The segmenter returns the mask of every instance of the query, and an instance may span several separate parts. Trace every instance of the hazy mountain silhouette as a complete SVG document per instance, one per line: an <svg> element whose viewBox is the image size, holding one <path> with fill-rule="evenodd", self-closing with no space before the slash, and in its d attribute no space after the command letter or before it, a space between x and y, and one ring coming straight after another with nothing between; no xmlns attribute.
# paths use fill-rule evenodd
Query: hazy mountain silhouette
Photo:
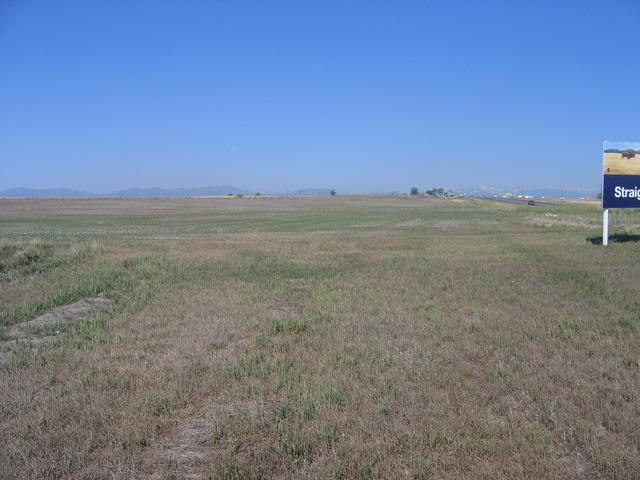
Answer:
<svg viewBox="0 0 640 480"><path fill-rule="evenodd" d="M167 189L159 188L132 188L118 191L104 196L115 197L184 197L202 196L237 195L245 195L251 192L234 186L210 186L208 187L184 188Z"/></svg>
<svg viewBox="0 0 640 480"><path fill-rule="evenodd" d="M296 190L290 193L291 195L298 196L326 196L330 195L331 189L327 188L307 188Z"/></svg>
<svg viewBox="0 0 640 480"><path fill-rule="evenodd" d="M14 188L0 191L0 197L54 198L75 198L84 197L103 198L107 197L124 198L149 198L154 197L177 198L184 198L200 196L253 195L255 192L233 186L224 185L203 187L166 189L162 188L140 188L136 187L100 195L88 192L63 188L36 189L26 188ZM483 186L479 187L453 188L456 193L472 196L493 196L508 192L515 194L524 194L532 196L579 198L590 195L595 197L597 192L587 189L565 189L553 188L519 187L504 188ZM303 188L285 193L294 196L330 196L331 188ZM284 192L277 193L261 192L266 195L285 195ZM397 193L385 193L390 196Z"/></svg>

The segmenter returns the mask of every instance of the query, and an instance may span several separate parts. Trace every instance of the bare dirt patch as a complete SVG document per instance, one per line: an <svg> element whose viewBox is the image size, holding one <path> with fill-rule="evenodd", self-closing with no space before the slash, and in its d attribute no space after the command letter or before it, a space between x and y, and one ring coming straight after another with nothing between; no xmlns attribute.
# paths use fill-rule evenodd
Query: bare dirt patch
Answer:
<svg viewBox="0 0 640 480"><path fill-rule="evenodd" d="M269 311L269 318L276 320L280 320L292 317L299 313L299 309L297 310L296 308L288 306L280 306Z"/></svg>
<svg viewBox="0 0 640 480"><path fill-rule="evenodd" d="M172 438L164 444L162 449L157 452L154 465L159 468L150 477L154 479L173 478L177 475L181 478L190 479L201 479L208 478L210 466L220 460L229 446L224 434L226 426L235 421L252 422L257 422L266 416L272 416L275 408L273 405L251 401L243 402L215 403L205 408L199 417L181 421L176 425Z"/></svg>
<svg viewBox="0 0 640 480"><path fill-rule="evenodd" d="M420 226L425 224L425 222L419 219L415 219L413 220L412 220L396 223L395 226L397 228L411 227L415 227Z"/></svg>
<svg viewBox="0 0 640 480"><path fill-rule="evenodd" d="M60 332L60 328L64 326L82 321L86 319L90 316L110 306L112 301L100 295L94 298L79 300L70 304L59 306L29 321L17 324L10 328L8 332L9 339L3 343L8 346L24 343L38 347L46 344L53 340Z"/></svg>

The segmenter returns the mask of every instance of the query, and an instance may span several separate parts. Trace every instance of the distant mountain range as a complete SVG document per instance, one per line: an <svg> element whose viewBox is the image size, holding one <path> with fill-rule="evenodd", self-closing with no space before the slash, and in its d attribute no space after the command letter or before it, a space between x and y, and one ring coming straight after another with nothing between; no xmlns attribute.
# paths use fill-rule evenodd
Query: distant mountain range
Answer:
<svg viewBox="0 0 640 480"><path fill-rule="evenodd" d="M121 190L111 193L99 195L93 193L63 188L43 189L16 188L0 191L0 197L58 198L98 197L135 198L163 197L182 198L205 196L246 195L252 195L256 193L233 186L224 185L222 186L215 186L191 188L177 188L173 189L153 188L133 188ZM307 188L289 192L288 195L301 196L321 196L330 195L331 189L327 188Z"/></svg>
<svg viewBox="0 0 640 480"><path fill-rule="evenodd" d="M299 196L327 196L331 194L331 189L327 188L308 188L296 190L290 193L290 195Z"/></svg>
<svg viewBox="0 0 640 480"><path fill-rule="evenodd" d="M112 197L138 198L149 197L183 197L206 196L235 195L245 195L251 193L246 190L237 187L224 185L226 186L197 187L195 188L178 188L174 189L152 188L134 188L121 190L103 196Z"/></svg>
<svg viewBox="0 0 640 480"><path fill-rule="evenodd" d="M232 186L225 185L207 187L167 189L159 188L132 188L101 195L83 191L62 188L42 189L16 188L0 191L0 197L57 198L76 198L83 197L106 198L149 198L153 197L180 198L203 196L251 195L256 192ZM574 189L523 187L504 188L485 186L479 187L455 188L451 189L459 194L481 197L486 196L495 196L510 193L517 195L525 194L529 196L555 198L559 197L574 198L582 198L588 196L596 196L598 192L585 189ZM330 196L331 188L305 188L285 193L292 196ZM260 192L264 195L285 195L284 193L278 193ZM381 195L400 195L403 193L389 192Z"/></svg>

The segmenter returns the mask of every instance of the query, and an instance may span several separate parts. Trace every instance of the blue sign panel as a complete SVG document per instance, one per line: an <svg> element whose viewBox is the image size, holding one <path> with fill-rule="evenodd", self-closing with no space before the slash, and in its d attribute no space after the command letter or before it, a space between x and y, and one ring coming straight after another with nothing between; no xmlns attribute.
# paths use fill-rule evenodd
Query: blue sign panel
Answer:
<svg viewBox="0 0 640 480"><path fill-rule="evenodd" d="M640 143L634 142L604 142L604 152L603 157L604 171L602 201L603 208L640 208Z"/></svg>
<svg viewBox="0 0 640 480"><path fill-rule="evenodd" d="M603 202L603 208L640 208L640 175L604 175L602 204Z"/></svg>

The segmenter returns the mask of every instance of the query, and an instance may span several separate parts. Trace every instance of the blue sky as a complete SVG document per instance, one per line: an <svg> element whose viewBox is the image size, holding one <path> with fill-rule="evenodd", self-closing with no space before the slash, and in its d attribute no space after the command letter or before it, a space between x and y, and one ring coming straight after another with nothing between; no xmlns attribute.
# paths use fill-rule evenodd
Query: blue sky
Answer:
<svg viewBox="0 0 640 480"><path fill-rule="evenodd" d="M253 190L276 191L313 186L334 187L342 192L407 191L411 186L524 185L600 188L603 139L640 141L640 64L638 60L640 5L636 0L528 1L260 1L63 1L0 0L0 187L68 187L101 193L132 186L180 187L231 184Z"/></svg>

